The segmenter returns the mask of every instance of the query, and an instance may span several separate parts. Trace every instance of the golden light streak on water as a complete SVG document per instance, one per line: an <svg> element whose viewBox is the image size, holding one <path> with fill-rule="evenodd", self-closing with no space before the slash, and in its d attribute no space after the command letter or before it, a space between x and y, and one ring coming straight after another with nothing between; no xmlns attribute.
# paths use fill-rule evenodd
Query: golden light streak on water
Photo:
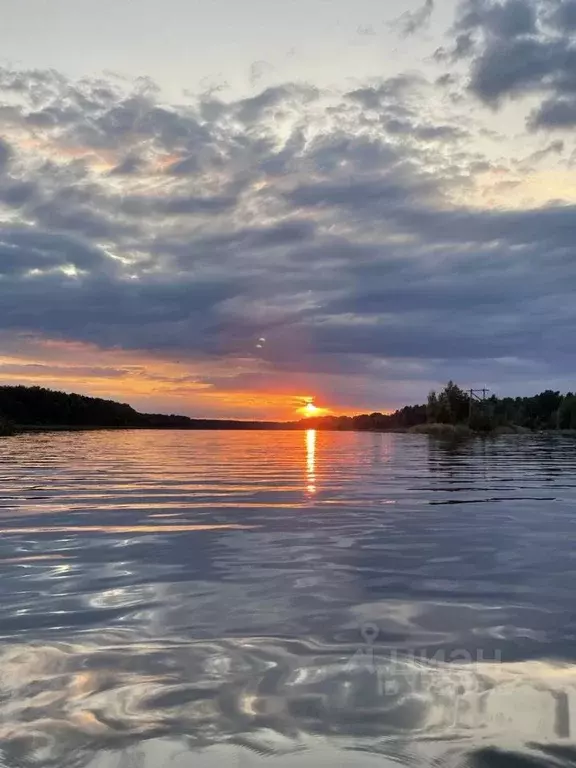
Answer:
<svg viewBox="0 0 576 768"><path fill-rule="evenodd" d="M220 530L251 530L259 526L249 526L238 524L223 524L219 525L147 525L125 526L49 526L18 528L0 529L0 535L38 533L169 533Z"/></svg>
<svg viewBox="0 0 576 768"><path fill-rule="evenodd" d="M305 435L306 444L307 478L308 484L307 491L311 494L316 494L316 430L311 429L306 431L306 437Z"/></svg>

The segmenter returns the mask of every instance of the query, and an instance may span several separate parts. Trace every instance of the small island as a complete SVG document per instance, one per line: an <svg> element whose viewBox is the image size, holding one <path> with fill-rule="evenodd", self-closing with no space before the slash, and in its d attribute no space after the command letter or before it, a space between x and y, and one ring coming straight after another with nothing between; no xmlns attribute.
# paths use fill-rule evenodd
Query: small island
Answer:
<svg viewBox="0 0 576 768"><path fill-rule="evenodd" d="M397 431L449 435L517 433L539 431L576 431L576 394L548 390L532 397L485 397L480 400L451 381L439 392L431 392L425 404L407 406L389 414L377 412L352 416L327 416L309 417L290 422L199 419L173 414L153 414L141 413L125 403L56 391L36 386L0 386L0 435L7 436L19 431L111 429L246 430L292 430L313 429L333 431Z"/></svg>

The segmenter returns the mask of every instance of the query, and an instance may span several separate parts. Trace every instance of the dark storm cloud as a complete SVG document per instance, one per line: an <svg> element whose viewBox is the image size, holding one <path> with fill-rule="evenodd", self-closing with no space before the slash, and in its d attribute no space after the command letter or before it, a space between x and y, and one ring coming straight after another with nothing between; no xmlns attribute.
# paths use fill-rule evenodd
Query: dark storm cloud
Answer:
<svg viewBox="0 0 576 768"><path fill-rule="evenodd" d="M531 211L498 211L490 212L463 210L442 211L420 208L402 209L395 212L394 217L401 230L410 232L424 240L428 238L437 243L449 242L462 244L473 243L498 244L510 247L518 245L558 249L571 248L576 241L576 206L551 206Z"/></svg>
<svg viewBox="0 0 576 768"><path fill-rule="evenodd" d="M477 152L466 153L461 146L470 129L449 118L435 121L418 89L427 87L420 76L406 76L371 83L327 102L312 88L288 85L268 89L250 99L228 102L213 99L178 108L161 105L152 85L144 81L125 93L117 84L94 81L69 82L54 74L2 72L0 87L18 95L18 106L0 110L0 130L10 136L10 146L0 158L0 205L5 222L0 229L0 326L4 329L123 348L215 360L231 355L255 359L288 382L291 371L303 376L365 375L373 386L389 357L395 359L395 377L427 376L439 360L448 360L455 370L499 369L494 357L557 361L558 372L569 370L571 331L575 323L573 251L576 240L576 211L573 206L551 205L531 210L473 209L456 204L450 192L494 165ZM516 42L543 42L530 31L530 20L513 2L494 13L489 3L473 3L476 17L462 18L460 33L475 37L475 68L483 54L478 31L508 48ZM524 163L543 162L564 147L556 140L528 157ZM223 386L234 388L242 383L233 376ZM258 350L254 342L262 336L268 341Z"/></svg>
<svg viewBox="0 0 576 768"><path fill-rule="evenodd" d="M2 328L41 333L59 338L71 338L108 347L120 347L147 350L194 349L195 353L217 354L221 325L212 312L219 303L235 294L239 288L238 282L222 279L217 281L184 279L179 282L150 281L143 286L137 282L118 279L103 273L72 277L60 272L49 272L42 275L19 276L14 274L5 276L0 317ZM44 269L58 262L58 257L52 253L27 255L28 266Z"/></svg>
<svg viewBox="0 0 576 768"><path fill-rule="evenodd" d="M529 119L530 128L567 129L576 124L576 41L574 37L576 26L576 3L572 0L506 0L500 3L493 0L466 0L460 4L458 18L452 30L455 40L452 50L454 59L470 59L469 89L484 102L497 105L505 98L534 93L544 97L540 106L535 109Z"/></svg>
<svg viewBox="0 0 576 768"><path fill-rule="evenodd" d="M30 227L3 227L0 231L0 271L4 273L24 273L34 269L42 270L72 266L82 271L91 272L105 271L110 266L110 262L100 250L74 237L46 232ZM6 298L6 287L2 296Z"/></svg>

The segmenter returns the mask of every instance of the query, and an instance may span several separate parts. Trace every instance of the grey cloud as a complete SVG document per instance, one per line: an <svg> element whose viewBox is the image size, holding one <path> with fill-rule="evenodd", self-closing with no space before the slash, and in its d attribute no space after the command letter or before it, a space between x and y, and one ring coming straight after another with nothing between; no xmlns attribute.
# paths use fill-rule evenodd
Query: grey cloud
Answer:
<svg viewBox="0 0 576 768"><path fill-rule="evenodd" d="M377 35L376 31L372 25L360 25L357 29L357 34L367 37Z"/></svg>
<svg viewBox="0 0 576 768"><path fill-rule="evenodd" d="M405 12L391 24L398 29L400 35L406 37L410 36L427 27L429 23L435 7L435 0L425 0L424 4L419 8L412 12Z"/></svg>
<svg viewBox="0 0 576 768"><path fill-rule="evenodd" d="M295 84L276 86L268 88L256 96L245 99L238 102L236 112L238 119L242 122L248 124L259 120L269 110L286 103L291 100L307 102L318 99L318 91L312 87Z"/></svg>
<svg viewBox="0 0 576 768"><path fill-rule="evenodd" d="M454 141L465 137L469 135L468 131L456 126L446 125L432 125L418 124L409 120L402 120L394 118L384 122L386 130L391 134L411 136L422 141Z"/></svg>
<svg viewBox="0 0 576 768"><path fill-rule="evenodd" d="M549 6L549 15L547 19L552 25L562 32L572 32L576 31L576 0L552 0Z"/></svg>
<svg viewBox="0 0 576 768"><path fill-rule="evenodd" d="M457 60L465 57L471 54L474 49L474 42L471 33L459 33L456 37L453 53L453 58Z"/></svg>
<svg viewBox="0 0 576 768"><path fill-rule="evenodd" d="M341 172L342 166L354 170L357 178L366 173L372 174L378 171L385 171L397 166L404 157L395 146L380 139L376 140L365 137L357 137L335 131L330 135L324 135L308 145L307 158L315 170L323 176L333 177Z"/></svg>
<svg viewBox="0 0 576 768"><path fill-rule="evenodd" d="M75 379L84 378L120 378L124 376L129 372L125 369L106 367L72 366L47 365L43 364L8 364L4 363L0 365L0 377L7 374L20 376L24 379L51 376L57 379L64 378L71 378Z"/></svg>
<svg viewBox="0 0 576 768"><path fill-rule="evenodd" d="M8 166L12 157L12 150L9 144L4 139L0 138L0 173L2 173Z"/></svg>
<svg viewBox="0 0 576 768"><path fill-rule="evenodd" d="M286 87L271 87L262 92L258 96L245 99L239 103L238 115L239 119L243 122L249 123L259 119L264 111L271 108L279 105L288 95L288 91Z"/></svg>
<svg viewBox="0 0 576 768"><path fill-rule="evenodd" d="M564 152L565 146L565 142L562 140L555 140L541 150L539 150L533 153L520 163L521 166L526 166L530 167L531 164L540 162L542 160L551 155L560 155Z"/></svg>
<svg viewBox="0 0 576 768"><path fill-rule="evenodd" d="M99 240L108 240L133 231L131 227L124 223L115 220L95 210L82 206L63 206L57 199L35 206L29 213L35 218L36 222L54 231L75 232L79 233L90 239Z"/></svg>
<svg viewBox="0 0 576 768"><path fill-rule="evenodd" d="M534 2L530 0L507 0L503 3L492 0L464 0L460 5L458 18L452 32L456 39L452 52L454 58L470 58L469 90L485 102L496 106L504 99L530 94L538 94L543 100L528 118L528 126L534 130L542 128L568 129L576 123L576 45L573 34L576 24L576 3L572 0L554 0L550 3ZM460 45L464 38L466 45Z"/></svg>
<svg viewBox="0 0 576 768"><path fill-rule="evenodd" d="M185 176L196 173L198 172L200 168L197 156L189 156L175 162L168 167L166 173L170 175L179 176Z"/></svg>
<svg viewBox="0 0 576 768"><path fill-rule="evenodd" d="M265 153L259 162L259 168L268 175L273 176L281 176L288 173L294 165L295 158L302 153L307 142L303 131L297 127L292 133L281 150Z"/></svg>
<svg viewBox="0 0 576 768"><path fill-rule="evenodd" d="M175 264L179 270L192 270L208 273L227 274L232 271L240 282L245 275L254 283L262 277L271 291L276 280L285 286L288 282L281 265L283 261L287 262L293 257L294 249L315 242L316 226L312 221L293 219L267 227L259 226L195 238L193 245L180 239L170 239L157 238L152 247L153 253L159 258L166 259L168 264ZM297 281L293 276L290 281L293 286ZM262 260L263 252L266 258Z"/></svg>
<svg viewBox="0 0 576 768"><path fill-rule="evenodd" d="M436 81L436 85L443 87L454 85L458 82L458 78L454 75L450 73L446 73L446 74L439 76Z"/></svg>
<svg viewBox="0 0 576 768"><path fill-rule="evenodd" d="M162 144L170 146L202 134L201 130L194 121L183 119L181 115L150 104L150 100L145 97L130 97L98 117L94 122L94 127L102 137L104 146L123 138L130 134L136 134L145 137L157 137Z"/></svg>
<svg viewBox="0 0 576 768"><path fill-rule="evenodd" d="M402 230L409 231L423 239L430 238L437 242L482 243L504 243L508 246L515 245L538 245L544 250L549 247L562 248L570 248L576 240L576 206L551 206L531 211L510 211L478 212L464 209L447 211L419 208L415 206L410 209L402 209L395 212L397 223Z"/></svg>
<svg viewBox="0 0 576 768"><path fill-rule="evenodd" d="M536 23L537 19L536 4L531 0L504 0L504 2L494 2L494 0L465 0L461 3L459 17L455 27L456 31L466 33L476 29L483 29L496 37L510 39L515 37L535 34L537 30Z"/></svg>
<svg viewBox="0 0 576 768"><path fill-rule="evenodd" d="M25 114L25 122L30 125L41 128L48 128L71 125L82 119L82 115L81 111L74 107L66 107L64 108L52 106L48 106L40 110L31 112Z"/></svg>
<svg viewBox="0 0 576 768"><path fill-rule="evenodd" d="M374 180L333 182L329 181L320 182L315 184L303 184L286 193L285 198L293 205L303 208L326 207L340 207L361 210L367 206L372 206L390 208L399 205L406 205L418 198L426 191L425 181L420 184L407 179L402 180L401 176L393 175L389 178L379 178Z"/></svg>
<svg viewBox="0 0 576 768"><path fill-rule="evenodd" d="M170 215L182 215L204 213L213 214L217 214L225 212L233 208L237 199L233 196L196 197L192 195L186 196L173 197L165 201L158 201L156 205L156 210Z"/></svg>
<svg viewBox="0 0 576 768"><path fill-rule="evenodd" d="M35 183L28 181L10 181L4 186L0 187L0 201L11 208L21 208L38 196L38 188Z"/></svg>
<svg viewBox="0 0 576 768"><path fill-rule="evenodd" d="M17 70L6 67L0 67L0 90L22 94L27 94L33 104L41 103L52 98L67 86L66 78L53 70Z"/></svg>
<svg viewBox="0 0 576 768"><path fill-rule="evenodd" d="M100 250L89 245L78 238L41 231L30 227L5 228L0 231L0 271L7 273L22 273L34 269L44 270L58 267L73 266L82 271L91 272L107 271L111 263Z"/></svg>
<svg viewBox="0 0 576 768"><path fill-rule="evenodd" d="M35 180L14 180L10 178L0 185L0 203L17 210L29 221L50 230L81 234L94 240L112 239L126 233L133 231L127 223L118 220L110 205L100 198L95 189L83 188L72 184L58 185L63 180L51 177L52 169L48 165L39 171Z"/></svg>
<svg viewBox="0 0 576 768"><path fill-rule="evenodd" d="M221 246L245 249L262 248L290 245L304 241L312 241L317 226L312 222L304 220L289 220L270 227L264 227L241 230L228 235L218 235L201 241L202 246Z"/></svg>
<svg viewBox="0 0 576 768"><path fill-rule="evenodd" d="M238 291L238 281L222 278L217 281L187 279L168 283L153 279L142 285L139 281L119 280L103 273L71 278L63 274L49 273L44 275L22 278L15 274L9 276L1 283L3 296L0 312L0 322L3 328L21 331L38 331L58 337L70 338L72 328L74 338L104 346L140 349L192 349L210 354L217 354L221 324L217 322L214 309L218 304Z"/></svg>
<svg viewBox="0 0 576 768"><path fill-rule="evenodd" d="M127 196L120 201L120 208L126 214L132 216L159 215L180 216L205 214L206 215L217 215L232 209L236 202L236 197L230 195L214 196L176 195L164 197L153 197Z"/></svg>
<svg viewBox="0 0 576 768"><path fill-rule="evenodd" d="M469 136L469 132L464 129L449 125L432 125L428 126L415 126L413 132L416 138L426 141L455 141Z"/></svg>
<svg viewBox="0 0 576 768"><path fill-rule="evenodd" d="M260 60L253 63L250 68L249 76L250 82L253 86L257 83L264 77L268 74L274 71L274 66L268 62L263 60Z"/></svg>
<svg viewBox="0 0 576 768"><path fill-rule="evenodd" d="M395 103L404 98L423 83L423 79L421 75L412 73L405 73L395 77L389 78L376 85L367 86L356 89L345 94L346 98L361 105L364 109L378 110Z"/></svg>
<svg viewBox="0 0 576 768"><path fill-rule="evenodd" d="M534 90L564 88L566 79L574 81L576 74L576 48L568 47L562 40L553 40L546 42L536 39L522 39L494 41L486 50L483 55L475 60L472 66L470 88L485 101L497 102L502 96L525 93Z"/></svg>
<svg viewBox="0 0 576 768"><path fill-rule="evenodd" d="M209 140L209 135L199 122L195 113L191 112L171 110L158 105L153 94L147 93L138 93L128 95L120 101L103 104L93 103L90 110L76 108L65 113L58 109L50 108L50 118L53 128L62 130L64 139L67 143L79 146L88 146L98 149L121 149L136 142L148 141L160 148L172 150L194 148ZM31 118L38 121L39 115L37 114Z"/></svg>
<svg viewBox="0 0 576 768"><path fill-rule="evenodd" d="M529 126L535 130L543 128L546 129L572 129L576 124L576 98L554 98L546 100L535 110L531 114L528 121Z"/></svg>
<svg viewBox="0 0 576 768"><path fill-rule="evenodd" d="M143 159L137 155L129 154L124 160L113 168L110 172L110 176L127 176L136 174L143 169L145 164Z"/></svg>

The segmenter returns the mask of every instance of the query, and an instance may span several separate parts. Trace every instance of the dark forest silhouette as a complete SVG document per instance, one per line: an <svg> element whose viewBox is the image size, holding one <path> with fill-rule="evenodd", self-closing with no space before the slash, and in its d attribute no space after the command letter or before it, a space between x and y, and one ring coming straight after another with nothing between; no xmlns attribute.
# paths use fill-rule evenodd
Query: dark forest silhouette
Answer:
<svg viewBox="0 0 576 768"><path fill-rule="evenodd" d="M311 428L342 431L387 431L417 429L439 425L448 428L466 427L476 432L512 429L543 430L576 430L576 394L548 390L532 397L502 398L492 396L482 401L472 400L469 394L450 381L441 392L431 392L426 404L407 406L391 414L375 413L353 416L326 416L290 422L268 422L208 419L194 419L184 416L140 413L129 405L109 400L55 391L39 387L0 386L0 434L10 434L15 426L21 428L137 428L160 429L298 429Z"/></svg>
<svg viewBox="0 0 576 768"><path fill-rule="evenodd" d="M576 395L570 392L564 395L557 391L547 390L533 397L499 398L493 395L481 401L472 398L451 380L442 391L429 393L427 404L407 406L390 414L375 413L351 417L327 417L311 420L320 428L387 431L413 429L427 425L444 425L448 427L462 426L478 432L519 428L534 430L576 429Z"/></svg>

